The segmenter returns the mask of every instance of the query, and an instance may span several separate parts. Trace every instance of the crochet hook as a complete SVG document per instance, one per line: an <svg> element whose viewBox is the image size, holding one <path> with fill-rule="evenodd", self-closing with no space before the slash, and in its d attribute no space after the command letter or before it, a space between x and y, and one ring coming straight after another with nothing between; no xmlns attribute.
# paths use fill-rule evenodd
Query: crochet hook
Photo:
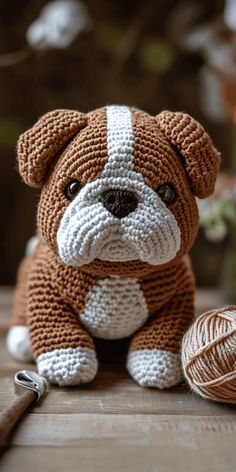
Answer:
<svg viewBox="0 0 236 472"><path fill-rule="evenodd" d="M14 401L11 406L7 407L4 411L0 412L0 444L3 444L5 440L14 427L17 422L30 405L34 403L39 401L47 393L48 389L48 384L45 378L35 372L26 370L22 370L17 372L14 377L15 391L17 395Z"/></svg>

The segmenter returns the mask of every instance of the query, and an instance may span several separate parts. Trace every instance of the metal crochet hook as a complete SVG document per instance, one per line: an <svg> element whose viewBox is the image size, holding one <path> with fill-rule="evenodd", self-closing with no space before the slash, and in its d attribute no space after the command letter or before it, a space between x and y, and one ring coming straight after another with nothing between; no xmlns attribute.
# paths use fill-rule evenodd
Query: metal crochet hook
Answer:
<svg viewBox="0 0 236 472"><path fill-rule="evenodd" d="M5 440L19 419L26 410L33 402L37 402L43 398L48 390L48 384L45 378L35 372L26 370L22 370L15 374L14 381L15 389L17 396L12 405L4 410L3 412L0 412L0 444L3 444Z"/></svg>

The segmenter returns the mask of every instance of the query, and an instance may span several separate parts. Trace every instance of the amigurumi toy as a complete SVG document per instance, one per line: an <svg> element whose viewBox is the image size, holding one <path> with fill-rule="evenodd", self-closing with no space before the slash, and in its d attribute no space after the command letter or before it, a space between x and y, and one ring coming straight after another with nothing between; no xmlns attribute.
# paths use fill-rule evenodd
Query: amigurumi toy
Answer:
<svg viewBox="0 0 236 472"><path fill-rule="evenodd" d="M213 191L219 164L219 155L202 126L186 113L164 111L154 117L135 108L112 105L85 114L70 110L56 110L48 113L19 138L18 155L20 175L29 186L42 188L37 217L38 233L30 255L24 259L20 268L16 292L12 324L7 340L9 350L19 360L35 358L39 372L51 382L61 385L72 385L90 382L96 375L98 364L93 337L114 340L131 336L126 366L129 373L140 385L146 387L167 388L181 382L180 348L183 336L194 316L194 280L187 254L196 236L198 225L198 214L195 197L203 198L209 196Z"/></svg>

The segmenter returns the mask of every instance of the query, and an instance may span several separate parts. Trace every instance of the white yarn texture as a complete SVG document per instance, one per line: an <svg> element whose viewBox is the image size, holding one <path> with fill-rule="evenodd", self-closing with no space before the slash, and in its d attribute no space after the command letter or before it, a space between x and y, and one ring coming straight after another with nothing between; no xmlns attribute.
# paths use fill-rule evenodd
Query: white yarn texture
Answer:
<svg viewBox="0 0 236 472"><path fill-rule="evenodd" d="M119 339L130 335L145 323L148 317L148 310L144 296L136 279L128 279L116 277L110 277L98 281L97 285L89 292L84 310L80 315L80 320L88 329L92 335L107 339Z"/></svg>
<svg viewBox="0 0 236 472"><path fill-rule="evenodd" d="M33 361L33 356L31 347L31 343L29 337L29 331L27 326L18 325L20 326L13 326L9 331L7 335L6 341L8 350L11 354L16 360L25 362L26 361Z"/></svg>
<svg viewBox="0 0 236 472"><path fill-rule="evenodd" d="M128 356L127 367L130 374L138 384L144 387L155 387L161 389L169 388L181 382L183 376L180 365L180 356L171 352L154 349L144 349L130 352Z"/></svg>
<svg viewBox="0 0 236 472"><path fill-rule="evenodd" d="M46 377L50 382L62 386L83 384L92 381L96 374L98 366L98 364L95 351L88 348L77 347L79 348L56 349L50 352L41 354L37 359L38 370L39 374Z"/></svg>

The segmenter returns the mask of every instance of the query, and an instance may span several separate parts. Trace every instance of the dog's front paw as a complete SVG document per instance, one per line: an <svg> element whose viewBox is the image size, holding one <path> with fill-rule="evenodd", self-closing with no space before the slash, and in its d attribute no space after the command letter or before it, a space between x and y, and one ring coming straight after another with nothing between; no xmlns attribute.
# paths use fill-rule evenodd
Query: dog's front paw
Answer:
<svg viewBox="0 0 236 472"><path fill-rule="evenodd" d="M98 364L95 351L85 347L79 347L75 348L56 349L38 356L37 361L38 370L39 374L47 378L49 382L62 386L73 385L77 385L87 383L93 380L97 372Z"/></svg>
<svg viewBox="0 0 236 472"><path fill-rule="evenodd" d="M20 325L16 326L13 326L9 331L7 335L6 341L8 350L10 353L16 360L25 362L32 361L33 357L29 335L29 331L27 326Z"/></svg>
<svg viewBox="0 0 236 472"><path fill-rule="evenodd" d="M127 367L130 374L138 384L144 387L155 387L161 389L168 388L178 384L182 379L182 374L179 355L167 351L163 351L156 349L145 349L141 350L137 350L129 352L127 363Z"/></svg>

